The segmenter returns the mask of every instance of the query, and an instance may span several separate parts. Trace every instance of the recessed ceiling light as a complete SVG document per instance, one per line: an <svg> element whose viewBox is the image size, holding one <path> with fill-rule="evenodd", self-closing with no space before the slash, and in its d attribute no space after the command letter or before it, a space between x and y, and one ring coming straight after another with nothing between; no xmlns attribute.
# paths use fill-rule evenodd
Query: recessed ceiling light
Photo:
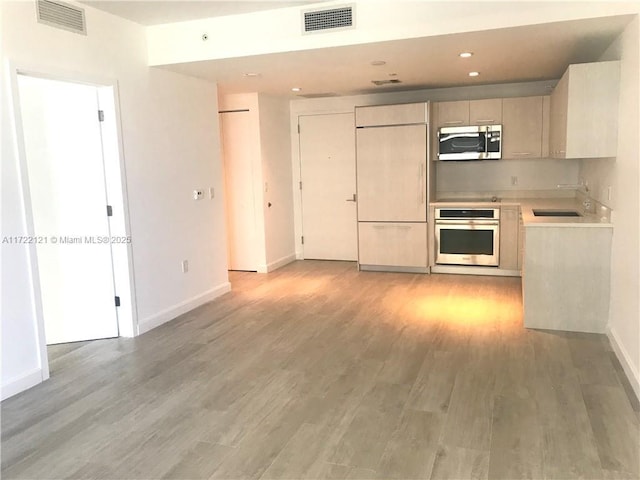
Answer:
<svg viewBox="0 0 640 480"><path fill-rule="evenodd" d="M468 75L471 77L475 77L479 76L480 73L476 71L473 71L468 73Z"/></svg>
<svg viewBox="0 0 640 480"><path fill-rule="evenodd" d="M462 58L468 58L474 55L473 54L472 52L463 52L458 55Z"/></svg>
<svg viewBox="0 0 640 480"><path fill-rule="evenodd" d="M299 87L293 87L291 90L294 92L300 92L302 89Z"/></svg>
<svg viewBox="0 0 640 480"><path fill-rule="evenodd" d="M242 74L244 75L242 76L251 78L258 77L262 74L255 72L247 72Z"/></svg>
<svg viewBox="0 0 640 480"><path fill-rule="evenodd" d="M371 65L376 66L382 66L386 64L386 61L378 60L376 60L371 62Z"/></svg>

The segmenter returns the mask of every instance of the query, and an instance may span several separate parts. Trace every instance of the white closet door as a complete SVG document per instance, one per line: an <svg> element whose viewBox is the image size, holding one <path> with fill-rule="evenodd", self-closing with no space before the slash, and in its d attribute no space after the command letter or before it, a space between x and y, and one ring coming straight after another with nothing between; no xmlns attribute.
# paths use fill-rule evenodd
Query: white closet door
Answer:
<svg viewBox="0 0 640 480"><path fill-rule="evenodd" d="M99 122L97 89L91 86L47 80L19 75L19 91L35 234L45 243L37 243L38 269L47 344L60 343L118 336L118 331L109 225L108 221L101 131Z"/></svg>
<svg viewBox="0 0 640 480"><path fill-rule="evenodd" d="M355 161L355 137L354 114L348 113L307 116L301 116L299 120L300 130L300 150L302 193L303 234L304 238L303 252L306 259L348 260L353 261L357 260L357 224L355 196L356 192Z"/></svg>
<svg viewBox="0 0 640 480"><path fill-rule="evenodd" d="M415 222L426 221L426 159L427 125L409 125L403 126L361 128L357 129L357 157L358 221L400 221Z"/></svg>
<svg viewBox="0 0 640 480"><path fill-rule="evenodd" d="M254 172L254 163L260 154L251 134L255 130L252 121L252 112L246 111L224 112L220 114L225 182L225 193L227 220L228 252L229 270L257 271L258 251L255 199L253 184Z"/></svg>

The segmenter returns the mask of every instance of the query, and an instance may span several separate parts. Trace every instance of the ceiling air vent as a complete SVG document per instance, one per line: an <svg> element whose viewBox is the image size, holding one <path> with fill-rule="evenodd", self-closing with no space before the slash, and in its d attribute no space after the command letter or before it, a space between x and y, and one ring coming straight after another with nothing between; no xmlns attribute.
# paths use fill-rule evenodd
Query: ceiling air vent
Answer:
<svg viewBox="0 0 640 480"><path fill-rule="evenodd" d="M86 35L86 28L85 13L84 9L63 2L50 0L37 0L37 16L38 22L44 24L77 33Z"/></svg>
<svg viewBox="0 0 640 480"><path fill-rule="evenodd" d="M354 28L353 17L353 5L323 10L315 10L303 12L304 29L304 33L311 33L328 30L345 29Z"/></svg>
<svg viewBox="0 0 640 480"><path fill-rule="evenodd" d="M398 84L402 83L402 81L398 79L391 79L387 80L372 80L372 83L378 86L389 85L394 84Z"/></svg>
<svg viewBox="0 0 640 480"><path fill-rule="evenodd" d="M339 97L339 93L332 92L325 92L321 93L316 93L304 94L298 95L298 97L310 99L319 98Z"/></svg>

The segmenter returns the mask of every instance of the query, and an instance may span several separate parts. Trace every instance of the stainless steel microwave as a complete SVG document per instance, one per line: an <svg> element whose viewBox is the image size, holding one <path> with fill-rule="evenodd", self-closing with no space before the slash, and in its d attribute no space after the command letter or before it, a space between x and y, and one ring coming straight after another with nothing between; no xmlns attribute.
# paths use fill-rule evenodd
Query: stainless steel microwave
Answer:
<svg viewBox="0 0 640 480"><path fill-rule="evenodd" d="M501 158L501 143L502 125L487 125L483 126L442 127L438 130L438 159L458 161L463 160L483 160L488 159L493 160Z"/></svg>

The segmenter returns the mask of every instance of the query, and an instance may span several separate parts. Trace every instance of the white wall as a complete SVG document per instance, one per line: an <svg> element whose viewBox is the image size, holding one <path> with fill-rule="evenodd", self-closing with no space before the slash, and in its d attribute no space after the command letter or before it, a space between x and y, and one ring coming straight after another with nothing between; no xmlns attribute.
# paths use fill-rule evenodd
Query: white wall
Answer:
<svg viewBox="0 0 640 480"><path fill-rule="evenodd" d="M558 195L568 191L558 191L557 184L576 184L578 180L579 162L574 160L540 159L510 159L506 160L473 162L437 162L436 169L437 198L444 198L454 193L491 192L497 196L516 195L531 195L549 194ZM516 177L517 186L511 184L512 177Z"/></svg>
<svg viewBox="0 0 640 480"><path fill-rule="evenodd" d="M601 60L621 60L619 111L618 154L616 160L583 160L580 175L589 182L594 197L612 208L613 234L609 329L612 342L638 396L640 397L640 196L640 49L639 20L637 16L604 54ZM607 188L610 184L612 188L612 200L608 199Z"/></svg>
<svg viewBox="0 0 640 480"><path fill-rule="evenodd" d="M258 272L263 273L269 272L295 260L295 253L293 237L294 226L293 215L293 197L291 188L292 176L289 123L289 100L256 93L230 94L219 97L220 110L239 110L248 109L252 117L252 131L248 132L245 140L256 143L254 165L253 185L255 202L258 258Z"/></svg>
<svg viewBox="0 0 640 480"><path fill-rule="evenodd" d="M21 188L15 129L11 107L10 74L13 66L70 80L75 79L118 80L122 146L124 151L137 302L138 329L145 331L228 290L224 212L222 199L195 201L191 199L192 189L212 187L222 192L216 85L165 71L147 68L145 30L140 26L85 6L89 35L83 36L36 23L35 2L0 2L2 46L2 235L27 235L26 209ZM4 397L40 381L45 368L38 357L35 305L28 250L25 246L2 246L2 384ZM180 272L180 261L189 259L190 269L186 275Z"/></svg>
<svg viewBox="0 0 640 480"><path fill-rule="evenodd" d="M260 271L269 271L295 260L294 229L292 181L292 170L290 144L291 138L289 127L289 100L259 94L261 150L262 154L264 203L263 204L265 222L266 265Z"/></svg>

